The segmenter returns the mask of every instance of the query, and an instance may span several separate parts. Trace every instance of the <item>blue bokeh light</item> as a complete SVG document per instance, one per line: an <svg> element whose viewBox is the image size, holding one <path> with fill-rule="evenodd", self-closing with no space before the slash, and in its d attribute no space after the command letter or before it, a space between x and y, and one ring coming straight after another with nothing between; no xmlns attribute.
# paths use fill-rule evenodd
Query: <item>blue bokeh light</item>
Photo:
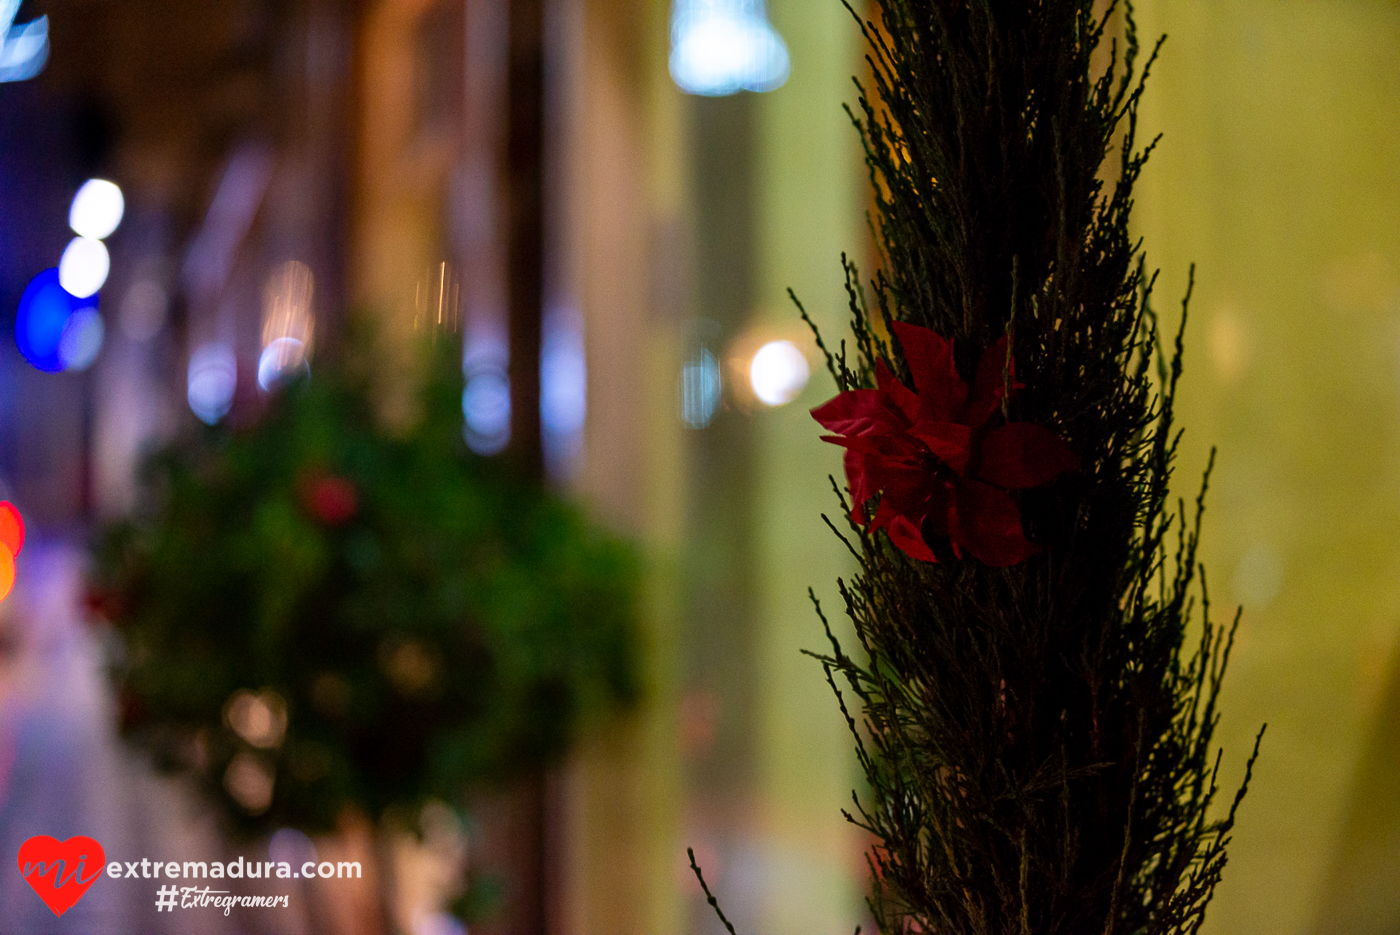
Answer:
<svg viewBox="0 0 1400 935"><path fill-rule="evenodd" d="M231 346L226 343L216 341L199 346L190 357L187 381L187 398L191 409L199 419L209 425L214 425L230 411L236 391L237 379L236 356Z"/></svg>
<svg viewBox="0 0 1400 935"><path fill-rule="evenodd" d="M66 323L58 345L58 355L66 372L78 372L86 369L94 363L103 345L105 334L105 326L102 318L95 307L90 305L75 310Z"/></svg>
<svg viewBox="0 0 1400 935"><path fill-rule="evenodd" d="M470 448L478 454L493 455L505 449L510 437L511 405L509 378L503 370L482 368L469 374L463 394L463 408L466 424L466 436Z"/></svg>
<svg viewBox="0 0 1400 935"><path fill-rule="evenodd" d="M669 62L671 75L679 87L688 93L709 96L727 96L743 90L758 92L772 91L784 84L789 75L790 61L786 44L768 20L764 0L674 0L672 21L672 49Z"/></svg>
<svg viewBox="0 0 1400 935"><path fill-rule="evenodd" d="M19 304L15 321L15 341L20 352L30 364L41 371L53 373L64 371L66 362L61 349L62 338L73 314L81 309L97 310L97 295L81 300L67 292L59 283L58 270L52 267L36 275L25 289Z"/></svg>
<svg viewBox="0 0 1400 935"><path fill-rule="evenodd" d="M17 26L13 24L20 5L19 0L0 0L0 82L10 82L28 80L41 72L49 57L48 24L47 16L41 16L25 24Z"/></svg>

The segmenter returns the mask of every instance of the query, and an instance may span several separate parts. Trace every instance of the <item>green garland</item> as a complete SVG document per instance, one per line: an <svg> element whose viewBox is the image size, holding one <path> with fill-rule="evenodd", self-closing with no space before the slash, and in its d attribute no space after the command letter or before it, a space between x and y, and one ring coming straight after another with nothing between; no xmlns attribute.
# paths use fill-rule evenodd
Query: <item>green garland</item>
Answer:
<svg viewBox="0 0 1400 935"><path fill-rule="evenodd" d="M123 638L125 656L117 670L123 733L164 766L191 774L222 804L234 828L251 833L282 825L327 830L349 809L376 819L395 807L413 810L429 797L459 804L468 788L536 769L562 754L583 723L635 697L638 559L629 548L586 523L574 508L464 449L460 370L453 354L439 347L415 429L398 436L381 428L374 416L368 378L325 369L281 393L252 427L202 429L152 458L145 475L146 502L136 518L105 529L95 550L94 598Z"/></svg>

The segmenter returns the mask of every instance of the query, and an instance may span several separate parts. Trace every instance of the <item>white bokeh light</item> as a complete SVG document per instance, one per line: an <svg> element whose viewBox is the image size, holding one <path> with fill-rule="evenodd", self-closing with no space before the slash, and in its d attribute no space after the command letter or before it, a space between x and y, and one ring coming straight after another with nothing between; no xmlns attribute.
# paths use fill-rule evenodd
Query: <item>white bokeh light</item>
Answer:
<svg viewBox="0 0 1400 935"><path fill-rule="evenodd" d="M750 363L749 370L750 385L759 400L770 407L781 406L795 399L805 387L810 376L810 368L804 355L792 342L783 340L770 342L762 346L755 354Z"/></svg>
<svg viewBox="0 0 1400 935"><path fill-rule="evenodd" d="M124 198L120 188L113 182L103 179L90 179L77 191L70 208L69 223L74 232L81 236L100 240L107 237L117 229L124 215Z"/></svg>
<svg viewBox="0 0 1400 935"><path fill-rule="evenodd" d="M213 425L226 415L231 408L236 387L237 371L235 354L230 346L221 342L214 342L200 346L190 357L187 380L187 398L191 409L202 422Z"/></svg>
<svg viewBox="0 0 1400 935"><path fill-rule="evenodd" d="M81 236L73 239L64 250L58 267L60 285L68 292L78 298L87 298L97 293L105 282L110 271L110 259L107 249L100 240Z"/></svg>

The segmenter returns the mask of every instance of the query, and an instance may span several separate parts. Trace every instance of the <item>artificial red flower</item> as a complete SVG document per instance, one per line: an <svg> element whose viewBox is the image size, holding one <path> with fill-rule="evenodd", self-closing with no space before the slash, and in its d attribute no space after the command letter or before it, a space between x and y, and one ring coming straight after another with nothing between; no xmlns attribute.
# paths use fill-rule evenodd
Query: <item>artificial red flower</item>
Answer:
<svg viewBox="0 0 1400 935"><path fill-rule="evenodd" d="M1027 422L995 422L1008 389L1020 389L1008 367L1007 341L1004 337L982 355L971 391L955 368L952 342L925 328L899 322L893 324L914 384L913 391L897 380L881 360L876 366L877 388L846 391L811 412L815 420L837 435L822 438L845 448L845 471L855 503L853 517L873 530L884 529L893 544L912 557L931 562L938 560L925 535L949 540L953 553L960 558L964 550L990 566L1005 567L1017 564L1039 550L1023 534L1019 508L1010 491L1040 486L1080 463L1063 440L1048 428ZM867 518L864 504L878 493L882 496L874 518Z"/></svg>
<svg viewBox="0 0 1400 935"><path fill-rule="evenodd" d="M340 526L355 516L358 510L358 496L355 486L347 479L332 475L322 475L304 481L301 485L301 496L304 508L316 519L329 526Z"/></svg>

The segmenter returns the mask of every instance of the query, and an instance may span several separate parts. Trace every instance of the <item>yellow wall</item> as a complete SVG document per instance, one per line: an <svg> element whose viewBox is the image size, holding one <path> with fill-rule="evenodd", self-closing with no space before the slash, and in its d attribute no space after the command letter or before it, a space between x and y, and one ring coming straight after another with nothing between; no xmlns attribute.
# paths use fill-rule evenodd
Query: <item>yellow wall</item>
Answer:
<svg viewBox="0 0 1400 935"><path fill-rule="evenodd" d="M757 412L757 545L763 566L759 602L763 630L760 641L759 769L771 866L775 868L763 916L763 930L778 935L849 931L863 918L859 902L865 873L859 837L840 817L858 777L852 743L818 664L798 650L826 650L825 638L805 591L814 586L829 618L846 632L835 580L850 572L853 562L819 516L838 512L827 474L842 475L838 449L823 443L807 410L835 394L830 376L816 367L806 393L781 409ZM855 21L840 4L793 0L769 0L770 18L791 49L792 71L788 84L758 100L758 319L811 345L785 290L792 287L828 337L845 335L849 318L839 257L843 251L860 257L867 238L863 220L864 186L858 139L840 104L855 100L850 77L860 66L860 38Z"/></svg>
<svg viewBox="0 0 1400 935"><path fill-rule="evenodd" d="M1215 933L1366 933L1400 926L1400 780L1393 696L1400 615L1400 87L1400 4L1375 0L1150 0L1138 11L1146 35L1170 34L1147 96L1147 127L1166 134L1140 189L1137 219L1152 264L1164 272L1157 307L1169 311L1183 292L1188 263L1198 263L1182 421L1188 432L1177 479L1181 493L1189 492L1213 442L1221 448L1208 512L1204 556L1219 614L1245 603L1243 626L1225 697L1226 781L1234 783L1257 725L1270 723L1262 756L1207 931Z"/></svg>

